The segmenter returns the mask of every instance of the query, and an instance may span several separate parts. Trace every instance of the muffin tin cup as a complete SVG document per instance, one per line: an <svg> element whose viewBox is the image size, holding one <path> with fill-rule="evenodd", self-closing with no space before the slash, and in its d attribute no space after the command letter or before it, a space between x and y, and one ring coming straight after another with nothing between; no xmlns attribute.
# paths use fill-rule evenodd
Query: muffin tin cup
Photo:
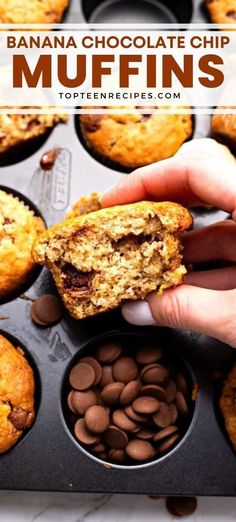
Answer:
<svg viewBox="0 0 236 522"><path fill-rule="evenodd" d="M0 167L13 166L25 160L32 155L39 149L44 146L53 129L50 129L44 134L36 138L33 138L28 141L15 146L9 151L0 154Z"/></svg>
<svg viewBox="0 0 236 522"><path fill-rule="evenodd" d="M63 377L61 389L61 412L62 422L70 437L80 451L93 460L103 466L108 466L115 469L130 470L141 470L150 466L157 465L175 453L185 442L190 435L195 423L197 417L198 407L198 396L195 401L190 401L190 410L189 415L184 422L185 425L183 434L173 448L162 456L153 459L147 462L124 465L118 464L111 461L106 461L101 459L90 452L78 441L73 433L70 421L70 411L66 401L70 388L68 380L70 369L83 357L87 357L92 356L94 350L101 344L111 341L119 342L128 346L129 342L134 346L139 344L144 346L148 344L160 346L163 350L163 356L166 357L170 366L180 371L185 377L189 387L189 397L191 398L192 389L196 386L197 381L190 364L163 343L158 342L156 338L149 335L142 334L138 335L133 332L122 333L114 332L107 335L100 335L81 346L79 352L73 356L67 368Z"/></svg>
<svg viewBox="0 0 236 522"><path fill-rule="evenodd" d="M172 0L163 1L157 0L101 0L82 0L82 9L87 21L91 23L174 23L186 23L190 22L192 14L192 5L191 0L176 1Z"/></svg>
<svg viewBox="0 0 236 522"><path fill-rule="evenodd" d="M0 489L70 491L112 493L135 493L153 495L236 495L235 475L236 471L235 455L222 426L222 420L217 407L222 380L216 378L217 372L227 370L235 354L234 350L206 336L161 328L145 327L131 327L123 320L119 310L82 321L75 321L65 312L63 319L59 324L43 329L34 324L30 317L31 302L44 293L55 293L55 287L48 271L43 269L25 294L1 305L1 320L2 334L14 337L32 357L35 370L38 407L35 423L15 447L0 456ZM164 345L181 358L191 378L196 379L199 390L191 422L184 436L172 450L156 461L128 467L114 464L107 464L93 457L76 442L65 421L62 408L61 395L66 372L74 359L95 342L113 335L124 335L149 336ZM84 195L94 191L103 192L125 175L112 166L105 166L90 155L76 134L74 117L70 117L68 125L60 124L48 135L37 151L29 146L27 157L18 163L0 167L0 182L3 189L24 193L40 210L48 226L62 219L68 206ZM69 23L85 23L98 6L106 2L72 0L62 22ZM210 224L228 217L226 213L215 210L194 209L195 227ZM196 115L193 139L210 136L210 117ZM61 152L50 172L43 171L39 166L42 155L47 151L59 147ZM200 0L195 0L192 6L193 10L191 21L197 23L208 21L202 8ZM184 4L179 0L174 7L184 11ZM58 196L63 188L63 201ZM86 5L90 12L85 13Z"/></svg>

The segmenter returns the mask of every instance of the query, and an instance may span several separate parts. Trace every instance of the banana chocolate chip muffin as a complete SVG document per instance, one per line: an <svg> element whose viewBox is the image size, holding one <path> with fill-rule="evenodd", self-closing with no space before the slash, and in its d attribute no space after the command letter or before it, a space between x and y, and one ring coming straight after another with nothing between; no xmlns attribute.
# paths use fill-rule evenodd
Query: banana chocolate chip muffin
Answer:
<svg viewBox="0 0 236 522"><path fill-rule="evenodd" d="M25 144L34 139L44 134L49 130L61 122L67 122L68 117L64 114L38 114L33 115L17 114L0 114L0 154L9 150L13 147Z"/></svg>
<svg viewBox="0 0 236 522"><path fill-rule="evenodd" d="M69 3L69 0L1 0L0 5L0 23L31 24L56 23L61 21L63 14Z"/></svg>
<svg viewBox="0 0 236 522"><path fill-rule="evenodd" d="M228 146L232 151L232 152L236 154L236 114L214 114L212 118L211 125L212 136L218 141ZM232 160L234 159L232 156Z"/></svg>
<svg viewBox="0 0 236 522"><path fill-rule="evenodd" d="M80 122L81 131L87 145L93 153L97 154L105 160L109 160L127 169L133 169L165 159L174 155L186 139L192 135L192 116L187 114L186 115L176 114L159 114L153 111L158 107L144 107L150 110L150 114L141 114L140 107L127 107L134 112L127 114L104 114L80 115Z"/></svg>
<svg viewBox="0 0 236 522"><path fill-rule="evenodd" d="M0 334L0 453L3 453L12 447L23 433L23 431L31 426L35 417L34 406L34 396L35 388L33 371L24 356L23 350L14 346L4 337Z"/></svg>
<svg viewBox="0 0 236 522"><path fill-rule="evenodd" d="M226 24L236 23L236 4L235 0L205 0L206 5L213 23Z"/></svg>
<svg viewBox="0 0 236 522"><path fill-rule="evenodd" d="M44 233L35 244L33 254L36 261L47 266L51 271L59 292L70 314L76 319L80 319L113 309L127 300L144 299L149 292L156 290L160 292L166 288L180 284L186 271L182 263L180 235L192 225L192 218L188 210L177 204L168 202L157 203L144 201L132 204L103 209L73 218L53 227Z"/></svg>
<svg viewBox="0 0 236 522"><path fill-rule="evenodd" d="M225 426L233 446L236 451L236 363L229 373L225 381L222 393L220 400L220 406L225 422Z"/></svg>
<svg viewBox="0 0 236 522"><path fill-rule="evenodd" d="M40 217L35 216L33 211L28 208L22 201L12 195L0 190L0 301L9 297L24 285L30 278L36 266L34 259L32 257L31 250L34 242L39 235L45 228L43 221Z"/></svg>

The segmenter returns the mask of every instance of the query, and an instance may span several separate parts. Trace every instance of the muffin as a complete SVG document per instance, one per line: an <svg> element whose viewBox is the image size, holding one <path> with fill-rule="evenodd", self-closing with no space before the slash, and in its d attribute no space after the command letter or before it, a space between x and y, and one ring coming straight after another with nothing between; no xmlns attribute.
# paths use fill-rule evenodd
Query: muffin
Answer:
<svg viewBox="0 0 236 522"><path fill-rule="evenodd" d="M57 23L61 21L63 14L69 3L69 0L1 0L0 5L0 23L31 24Z"/></svg>
<svg viewBox="0 0 236 522"><path fill-rule="evenodd" d="M80 115L80 122L81 131L88 148L106 162L111 161L127 169L133 169L165 159L174 155L186 139L192 135L192 115L170 114L164 114L153 113L156 107L146 107L150 110L150 114L141 114L138 107L128 107L127 110L131 108L133 112L129 114L104 114Z"/></svg>
<svg viewBox="0 0 236 522"><path fill-rule="evenodd" d="M69 219L74 218L78 216L90 213L101 209L100 199L101 195L101 194L97 193L93 193L88 196L84 196L79 199L72 207L70 211L66 214L66 219Z"/></svg>
<svg viewBox="0 0 236 522"><path fill-rule="evenodd" d="M212 22L218 24L236 24L236 4L235 0L205 0L206 5L210 15Z"/></svg>
<svg viewBox="0 0 236 522"><path fill-rule="evenodd" d="M236 363L233 367L228 375L224 384L222 394L220 400L220 406L225 422L225 426L233 446L236 451Z"/></svg>
<svg viewBox="0 0 236 522"><path fill-rule="evenodd" d="M39 235L45 228L43 221L40 217L35 216L33 212L21 201L12 195L0 190L0 235L1 239L0 244L0 300L10 297L26 283L30 278L36 266L36 264L32 257L31 251L33 243Z"/></svg>
<svg viewBox="0 0 236 522"><path fill-rule="evenodd" d="M6 114L0 114L0 154L8 151L13 147L25 144L34 139L44 134L60 122L66 122L68 118L67 115L59 114L49 114L45 115L41 114L40 115Z"/></svg>
<svg viewBox="0 0 236 522"><path fill-rule="evenodd" d="M35 417L34 406L34 394L35 388L33 371L25 358L21 348L16 348L4 337L0 334L0 453L3 453L12 447L23 433L23 431L31 426Z"/></svg>
<svg viewBox="0 0 236 522"><path fill-rule="evenodd" d="M33 250L35 261L47 266L51 271L59 292L67 309L74 318L80 319L95 315L115 308L127 300L144 299L149 292L156 290L160 292L166 288L180 284L186 271L182 263L180 234L192 225L192 218L188 210L177 204L166 202L159 203L149 202L140 202L98 210L66 221L49 229L38 239Z"/></svg>
<svg viewBox="0 0 236 522"><path fill-rule="evenodd" d="M236 154L236 114L214 114L212 118L211 125L212 136L218 141L228 146L232 151L232 152Z"/></svg>

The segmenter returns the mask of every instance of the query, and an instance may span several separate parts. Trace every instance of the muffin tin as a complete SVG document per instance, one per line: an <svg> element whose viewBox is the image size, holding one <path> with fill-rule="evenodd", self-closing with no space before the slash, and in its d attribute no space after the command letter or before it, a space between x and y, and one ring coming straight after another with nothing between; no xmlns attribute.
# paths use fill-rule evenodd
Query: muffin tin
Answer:
<svg viewBox="0 0 236 522"><path fill-rule="evenodd" d="M41 294L56 291L47 269L42 269L33 283L20 295L8 302L1 304L0 318L1 333L23 346L36 373L36 390L37 416L34 425L13 449L0 456L0 489L11 489L69 491L112 493L134 493L154 495L225 495L232 496L236 494L236 459L224 429L218 406L218 401L222 380L218 377L226 371L232 362L234 350L206 336L161 328L145 327L131 327L123 320L119 310L76 323L66 312L61 323L49 328L41 328L32 323L30 316L30 303ZM70 432L65 419L64 386L68 370L78 354L88 353L95 344L112 337L135 340L140 338L154 340L182 359L191 379L198 384L199 388L191 422L181 442L169 453L154 463L135 468L111 467L98 462L81 449ZM11 158L5 158L0 169L0 184L12 192L16 190L33 202L42 214L48 226L62 219L68 206L81 196L94 191L104 191L126 174L102 164L90 155L76 132L75 117L71 116L67 125L59 125L37 145L29 144L22 158L15 156L15 163L11 164ZM209 22L205 10L198 0L193 3L187 0L170 0L163 2L152 0L103 0L72 0L63 22L121 22L125 11L125 22L131 14L134 22L166 22ZM223 211L195 209L195 228L229 217ZM194 138L208 136L210 127L210 116L195 116ZM43 171L39 164L43 153L54 148L60 148L52 171Z"/></svg>

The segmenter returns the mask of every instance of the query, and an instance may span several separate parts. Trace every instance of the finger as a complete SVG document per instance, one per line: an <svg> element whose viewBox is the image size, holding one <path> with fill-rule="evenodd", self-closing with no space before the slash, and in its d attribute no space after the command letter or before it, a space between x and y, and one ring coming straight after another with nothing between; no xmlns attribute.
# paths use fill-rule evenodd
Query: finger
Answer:
<svg viewBox="0 0 236 522"><path fill-rule="evenodd" d="M162 200L166 199L165 194L168 193L168 200L177 201L180 193L182 201L188 202L192 201L193 195L188 183L183 175L183 164L178 159L170 158L147 166L136 170L124 178L116 185L111 187L101 198L101 203L103 207L129 203L145 200ZM170 176L171 172L175 180L173 185L170 184ZM198 201L198 197L193 199Z"/></svg>
<svg viewBox="0 0 236 522"><path fill-rule="evenodd" d="M216 338L236 348L236 290L221 291L211 290L185 285L181 285L175 289L167 290L161 295L154 293L150 294L147 298L146 303L141 302L141 310L140 307L140 302L128 303L122 307L122 312L125 319L133 324L155 324L159 326L166 326L205 334Z"/></svg>
<svg viewBox="0 0 236 522"><path fill-rule="evenodd" d="M115 187L103 195L101 202L103 207L134 202L141 200L166 200L178 202L189 207L208 203L232 214L236 208L236 164L225 146L218 144L213 140L206 139L204 140L193 140L198 142L198 147L191 145L191 143L185 144L185 149L171 158L137 170L125 178ZM209 152L205 151L207 141ZM202 151L201 142L205 143Z"/></svg>
<svg viewBox="0 0 236 522"><path fill-rule="evenodd" d="M236 226L235 222L231 220L228 220L223 222L214 224L206 227L188 232L182 236L182 240L184 248L183 254L185 263L198 263L211 260L221 260L236 261Z"/></svg>
<svg viewBox="0 0 236 522"><path fill-rule="evenodd" d="M236 288L236 266L231 266L223 268L219 269L197 272L193 272L186 275L184 279L184 284L215 290L228 290Z"/></svg>

